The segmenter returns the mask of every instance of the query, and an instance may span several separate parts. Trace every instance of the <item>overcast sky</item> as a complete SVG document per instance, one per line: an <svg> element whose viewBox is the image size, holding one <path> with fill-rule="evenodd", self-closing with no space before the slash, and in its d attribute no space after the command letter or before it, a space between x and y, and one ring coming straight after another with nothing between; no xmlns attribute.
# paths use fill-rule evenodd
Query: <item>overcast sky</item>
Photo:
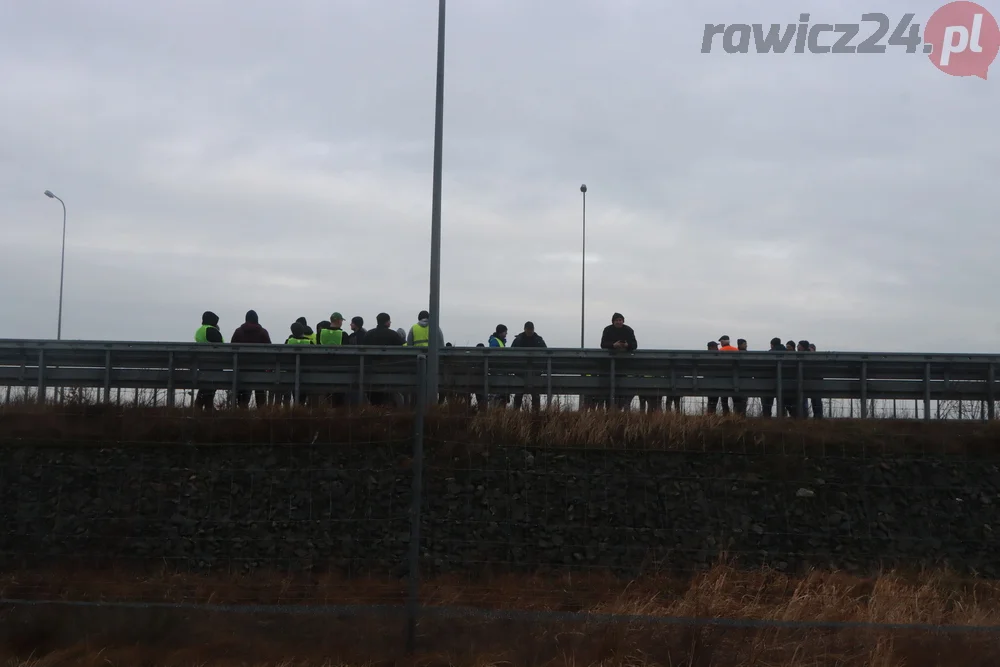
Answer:
<svg viewBox="0 0 1000 667"><path fill-rule="evenodd" d="M810 340L834 350L995 351L998 334L998 212L1000 64L988 79L946 76L920 54L845 55L700 53L704 23L796 22L801 11L812 11L812 22L855 23L865 11L884 11L894 23L908 10L923 24L940 2L772 2L625 0L453 0L448 6L444 127L442 329L456 346L484 342L499 321L515 332L530 319L551 346L579 346L581 274L581 183L587 183L586 338L592 347L616 310L635 328L640 347L699 349L722 334L749 339L751 348L765 348L771 336ZM68 212L63 338L190 341L205 309L218 312L226 340L252 307L277 341L298 315L314 324L336 310L371 323L383 309L405 328L428 303L437 2L430 0L9 0L0 3L0 338L55 338L58 299L61 207L41 193L49 188L66 201Z"/></svg>

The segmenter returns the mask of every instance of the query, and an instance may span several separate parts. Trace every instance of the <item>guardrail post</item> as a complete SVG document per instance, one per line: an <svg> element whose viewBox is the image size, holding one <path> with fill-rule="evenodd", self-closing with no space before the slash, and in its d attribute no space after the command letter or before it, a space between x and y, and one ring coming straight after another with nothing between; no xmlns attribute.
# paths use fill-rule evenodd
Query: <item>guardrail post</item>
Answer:
<svg viewBox="0 0 1000 667"><path fill-rule="evenodd" d="M776 416L779 418L784 418L785 414L784 405L785 407L783 380L783 363L781 359L778 359L776 363L776 373L775 402Z"/></svg>
<svg viewBox="0 0 1000 667"><path fill-rule="evenodd" d="M174 353L171 351L168 356L167 383L167 396L166 401L167 407L172 408L175 406L175 394L174 371L175 362Z"/></svg>
<svg viewBox="0 0 1000 667"><path fill-rule="evenodd" d="M410 515L411 522L409 540L407 618L406 647L407 653L412 654L415 648L417 619L419 608L420 571L419 567L420 555L420 529L422 497L424 415L427 408L427 356L420 353L417 357L417 390L413 437L412 470L412 492Z"/></svg>
<svg viewBox="0 0 1000 667"><path fill-rule="evenodd" d="M547 409L551 407L552 399L552 362L551 357L548 356L546 366L547 385L546 404Z"/></svg>
<svg viewBox="0 0 1000 667"><path fill-rule="evenodd" d="M234 351L233 354L233 367L232 374L233 372L230 400L230 406L233 408L237 407L238 403L238 385L239 387L238 378L239 371L238 362L238 352Z"/></svg>
<svg viewBox="0 0 1000 667"><path fill-rule="evenodd" d="M925 362L924 369L924 420L930 420L931 410L930 406L931 398L931 366L930 362Z"/></svg>
<svg viewBox="0 0 1000 667"><path fill-rule="evenodd" d="M301 376L301 353L296 349L295 356L294 387L293 395L294 397L294 404L299 406L300 400Z"/></svg>
<svg viewBox="0 0 1000 667"><path fill-rule="evenodd" d="M868 418L867 389L867 362L862 360L860 375L860 395L861 399L860 410L860 415L862 419Z"/></svg>
<svg viewBox="0 0 1000 667"><path fill-rule="evenodd" d="M489 361L488 357L484 356L483 377L483 397L485 402L485 406L479 406L484 408L488 406L490 402L489 397Z"/></svg>
<svg viewBox="0 0 1000 667"><path fill-rule="evenodd" d="M36 399L38 403L45 403L45 398L46 388L44 380L45 360L45 356L44 349L39 349L38 354L38 365L37 388L37 394Z"/></svg>
<svg viewBox="0 0 1000 667"><path fill-rule="evenodd" d="M365 375L365 358L363 355L359 357L358 378L358 386L357 399L358 405L363 405L365 401L365 393L364 389Z"/></svg>
<svg viewBox="0 0 1000 667"><path fill-rule="evenodd" d="M610 359L610 374L609 372L610 396L609 409L614 409L616 396L615 378L616 368L615 358L612 356Z"/></svg>
<svg viewBox="0 0 1000 667"><path fill-rule="evenodd" d="M803 362L801 359L797 361L796 370L796 378L797 382L796 395L796 412L801 414L803 418L808 416L805 403L804 388L803 386L804 382Z"/></svg>
<svg viewBox="0 0 1000 667"><path fill-rule="evenodd" d="M105 352L105 365L103 390L104 402L109 404L111 401L112 362L112 353L110 349Z"/></svg>
<svg viewBox="0 0 1000 667"><path fill-rule="evenodd" d="M987 380L988 384L987 391L987 420L995 420L995 403L996 399L995 394L995 384L996 380L995 373L995 366L992 362L988 364L987 375Z"/></svg>

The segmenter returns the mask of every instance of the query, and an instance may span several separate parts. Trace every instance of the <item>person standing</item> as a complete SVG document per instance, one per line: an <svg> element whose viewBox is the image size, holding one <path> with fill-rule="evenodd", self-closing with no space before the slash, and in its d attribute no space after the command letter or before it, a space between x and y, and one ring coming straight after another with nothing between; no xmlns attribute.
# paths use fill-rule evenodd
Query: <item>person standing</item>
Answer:
<svg viewBox="0 0 1000 667"><path fill-rule="evenodd" d="M733 411L735 412L738 398L735 396L721 396L722 408L723 415L729 414L730 410L730 400L732 400ZM738 348L731 345L729 335L724 335L719 338L719 351L726 352L737 352Z"/></svg>
<svg viewBox="0 0 1000 667"><path fill-rule="evenodd" d="M823 401L821 397L814 396L809 399L812 409L813 418L822 419L824 415L823 405ZM807 341L806 352L816 352L816 345Z"/></svg>
<svg viewBox="0 0 1000 667"><path fill-rule="evenodd" d="M268 331L259 324L259 318L257 312L252 309L246 312L244 322L234 332L231 339L231 344L272 344ZM263 390L255 390L253 394L257 408L262 408L269 403L268 391ZM237 403L240 407L249 408L251 392L247 390L237 391Z"/></svg>
<svg viewBox="0 0 1000 667"><path fill-rule="evenodd" d="M303 315L302 317L297 318L296 322L300 323L303 327L304 331L304 336L309 339L311 343L316 344L316 335L313 330L308 324L306 319Z"/></svg>
<svg viewBox="0 0 1000 667"><path fill-rule="evenodd" d="M348 335L342 329L344 318L340 312L333 312L328 322L319 323L328 325L321 328L317 324L317 344L324 345L341 346L347 344L348 340Z"/></svg>
<svg viewBox="0 0 1000 667"><path fill-rule="evenodd" d="M199 344L223 344L224 340L219 327L219 317L213 311L205 311L202 316L201 325L194 334L194 341ZM205 410L213 410L216 391L215 389L198 389L195 400L195 406Z"/></svg>
<svg viewBox="0 0 1000 667"><path fill-rule="evenodd" d="M511 344L511 348L546 348L547 346L543 338L536 333L533 322L527 321L524 325L522 333L517 334ZM514 409L521 409L524 396L530 394L532 402L532 411L537 413L540 409L540 394L537 390L533 389L529 392L525 392L514 394Z"/></svg>
<svg viewBox="0 0 1000 667"><path fill-rule="evenodd" d="M360 316L354 316L351 321L350 325L351 333L348 337L348 344L353 345L364 345L364 338L367 331L364 327L364 319Z"/></svg>
<svg viewBox="0 0 1000 667"><path fill-rule="evenodd" d="M406 334L405 345L410 346L418 346L427 347L429 344L429 312L425 310L418 313L418 322L412 325L408 333ZM439 326L439 347L445 347L445 340L442 331Z"/></svg>
<svg viewBox="0 0 1000 667"><path fill-rule="evenodd" d="M498 324L495 329L495 332L489 337L488 342L489 347L506 347L506 342L508 330L507 326L503 324Z"/></svg>
<svg viewBox="0 0 1000 667"><path fill-rule="evenodd" d="M732 396L733 406L733 410L735 414L745 417L747 413L748 401L748 397L744 394L735 394ZM748 342L744 339L741 338L737 340L737 351L742 352L746 352L748 347Z"/></svg>
<svg viewBox="0 0 1000 667"><path fill-rule="evenodd" d="M376 318L376 327L365 334L364 341L365 346L393 347L398 346L403 346L405 342L398 332L391 328L391 318L388 313L380 312ZM398 406L401 402L401 397L390 391L376 391L367 392L369 401L372 405L381 405Z"/></svg>
<svg viewBox="0 0 1000 667"><path fill-rule="evenodd" d="M634 330L624 323L625 319L621 313L615 312L612 316L612 323L603 329L600 347L615 352L630 352L637 350L637 343ZM614 403L617 408L627 410L634 399L634 395L616 395Z"/></svg>

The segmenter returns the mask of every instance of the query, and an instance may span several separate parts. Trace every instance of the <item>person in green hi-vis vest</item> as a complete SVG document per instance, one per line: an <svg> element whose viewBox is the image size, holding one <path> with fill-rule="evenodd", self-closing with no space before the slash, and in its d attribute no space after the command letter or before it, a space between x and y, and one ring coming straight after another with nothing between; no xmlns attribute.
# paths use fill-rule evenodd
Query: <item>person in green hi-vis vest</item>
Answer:
<svg viewBox="0 0 1000 667"><path fill-rule="evenodd" d="M205 311L202 316L201 325L196 331L194 335L195 342L201 344L224 344L224 339L219 328L219 317L213 311ZM216 389L198 389L195 400L195 406L207 410L214 410L214 402L216 393Z"/></svg>
<svg viewBox="0 0 1000 667"><path fill-rule="evenodd" d="M410 346L418 346L427 347L429 343L429 312L425 310L418 313L418 322L412 326L406 336L405 345ZM445 340L441 329L439 326L439 347L445 347Z"/></svg>
<svg viewBox="0 0 1000 667"><path fill-rule="evenodd" d="M330 320L318 323L316 329L316 340L318 345L339 347L349 344L349 334L342 329L344 317L338 310L330 315ZM323 402L335 407L345 405L347 401L347 390L324 392L322 396Z"/></svg>
<svg viewBox="0 0 1000 667"><path fill-rule="evenodd" d="M305 325L302 325L301 318L291 324L290 329L291 334L283 343L287 345L314 345L313 341L307 336ZM276 403L280 405L290 404L292 399L292 392L285 391L280 393L277 397ZM308 396L304 392L300 391L299 404L306 404Z"/></svg>
<svg viewBox="0 0 1000 667"><path fill-rule="evenodd" d="M317 337L319 345L334 345L339 346L345 344L348 336L342 328L344 317L340 312L334 312L331 316L329 322L322 322L317 325Z"/></svg>

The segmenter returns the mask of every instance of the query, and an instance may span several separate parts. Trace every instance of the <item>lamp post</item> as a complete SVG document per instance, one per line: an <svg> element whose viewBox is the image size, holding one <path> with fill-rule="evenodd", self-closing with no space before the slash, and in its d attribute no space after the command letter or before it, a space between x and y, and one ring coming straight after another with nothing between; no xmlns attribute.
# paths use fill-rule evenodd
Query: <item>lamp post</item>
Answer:
<svg viewBox="0 0 1000 667"><path fill-rule="evenodd" d="M582 266L581 289L581 322L580 341L581 349L585 348L585 334L584 330L585 316L585 264L586 242L586 198L587 186L584 184L579 187L582 194L582 234L583 238L582 245Z"/></svg>
<svg viewBox="0 0 1000 667"><path fill-rule="evenodd" d="M62 244L60 268L60 276L59 299L57 327L57 340L61 340L61 329L63 298L64 270L66 230L66 207L64 201L49 190L47 190L43 193L49 198L58 200L62 206L63 211Z"/></svg>
<svg viewBox="0 0 1000 667"><path fill-rule="evenodd" d="M436 405L439 380L439 354L442 343L439 339L440 323L440 275L442 148L444 81L445 15L446 0L439 0L438 25L434 145L433 158L433 177L430 268L429 322L427 379L428 405Z"/></svg>

